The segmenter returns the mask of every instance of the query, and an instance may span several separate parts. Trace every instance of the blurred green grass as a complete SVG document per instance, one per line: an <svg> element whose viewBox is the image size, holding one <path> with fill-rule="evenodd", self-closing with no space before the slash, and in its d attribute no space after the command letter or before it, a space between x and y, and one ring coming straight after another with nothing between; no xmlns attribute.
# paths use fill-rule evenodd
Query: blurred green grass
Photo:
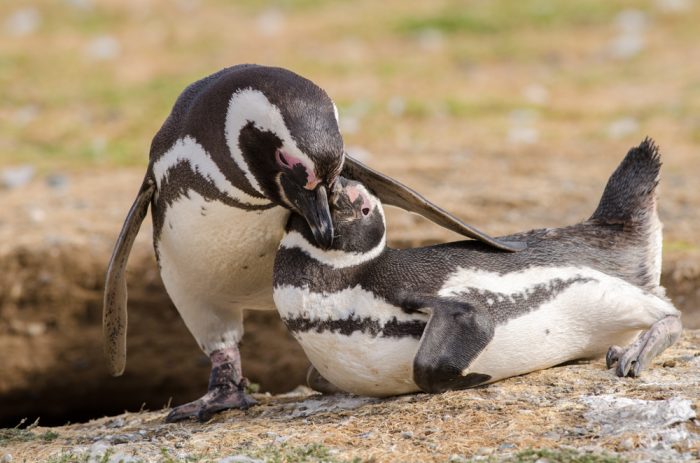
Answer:
<svg viewBox="0 0 700 463"><path fill-rule="evenodd" d="M0 165L31 163L42 169L72 169L146 165L149 141L167 115L174 100L187 84L223 67L245 61L286 66L312 79L328 90L344 113L360 122L345 132L346 144L367 146L371 151L403 150L397 131L411 132L410 145L423 146L504 144L513 111L525 109L536 112L545 129L539 142L555 144L578 138L607 138L606 126L622 116L638 120L640 134L649 127L672 134L674 143L692 145L700 143L700 85L693 51L700 35L696 25L700 12L694 6L682 13L667 12L659 1L620 1L590 0L570 2L547 0L343 2L335 0L282 0L274 2L179 1L123 2L113 0L5 1L0 6L0 87ZM609 57L608 48L622 29L620 13L628 10L642 14L643 50L621 60ZM38 19L29 33L12 32L17 13L30 11ZM552 97L536 103L523 96L523 89L532 84L544 86ZM464 133L465 120L481 128ZM401 110L392 110L392 101L399 98ZM366 102L360 112L356 111L357 101ZM435 131L443 133L436 142Z"/></svg>

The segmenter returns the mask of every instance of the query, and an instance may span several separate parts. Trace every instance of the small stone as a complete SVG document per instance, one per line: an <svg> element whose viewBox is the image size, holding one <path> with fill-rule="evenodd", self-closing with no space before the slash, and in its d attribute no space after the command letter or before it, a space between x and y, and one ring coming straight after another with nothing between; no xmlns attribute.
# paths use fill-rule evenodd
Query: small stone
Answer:
<svg viewBox="0 0 700 463"><path fill-rule="evenodd" d="M46 218L46 213L42 208L38 207L31 207L28 211L28 215L30 220L35 223L38 223L43 222Z"/></svg>
<svg viewBox="0 0 700 463"><path fill-rule="evenodd" d="M8 189L15 189L23 186L29 183L33 178L35 174L35 167L26 164L7 168L2 171L1 177L2 186Z"/></svg>
<svg viewBox="0 0 700 463"><path fill-rule="evenodd" d="M124 426L124 417L120 416L108 422L105 426L106 427L112 429L116 428L120 428Z"/></svg>
<svg viewBox="0 0 700 463"><path fill-rule="evenodd" d="M121 46L119 41L113 36L104 35L99 37L98 37L89 42L86 51L88 57L97 61L106 61L115 59L121 54Z"/></svg>
<svg viewBox="0 0 700 463"><path fill-rule="evenodd" d="M499 446L499 450L503 450L515 448L515 444L511 443L504 443Z"/></svg>
<svg viewBox="0 0 700 463"><path fill-rule="evenodd" d="M523 91L523 97L530 103L538 105L546 105L549 101L549 92L547 88L542 85L537 84L533 84L526 87Z"/></svg>
<svg viewBox="0 0 700 463"><path fill-rule="evenodd" d="M46 182L49 187L56 190L64 190L68 187L69 181L67 175L57 174L51 174L46 178Z"/></svg>
<svg viewBox="0 0 700 463"><path fill-rule="evenodd" d="M418 43L419 47L425 51L432 52L436 52L442 50L445 41L444 34L440 31L436 29L432 29L428 28L421 31L418 36Z"/></svg>
<svg viewBox="0 0 700 463"><path fill-rule="evenodd" d="M6 453L0 459L0 463L11 463L13 460L12 454Z"/></svg>
<svg viewBox="0 0 700 463"><path fill-rule="evenodd" d="M654 3L657 8L661 11L665 13L682 13L686 12L692 8L693 4L693 0L656 0Z"/></svg>
<svg viewBox="0 0 700 463"><path fill-rule="evenodd" d="M368 431L360 434L357 436L363 439L371 438L374 434L372 432Z"/></svg>
<svg viewBox="0 0 700 463"><path fill-rule="evenodd" d="M405 432L401 432L401 437L405 439L412 439L413 437L413 433L409 431L403 431Z"/></svg>
<svg viewBox="0 0 700 463"><path fill-rule="evenodd" d="M663 362L662 366L665 368L672 368L676 366L676 361L674 360L667 360Z"/></svg>
<svg viewBox="0 0 700 463"><path fill-rule="evenodd" d="M16 11L9 16L5 22L5 29L8 34L13 36L20 37L29 35L35 32L41 24L41 17L38 9L33 7L28 7Z"/></svg>
<svg viewBox="0 0 700 463"><path fill-rule="evenodd" d="M278 35L283 31L285 18L281 11L277 9L268 9L261 14L257 19L257 27L260 34L266 37L273 37Z"/></svg>
<svg viewBox="0 0 700 463"><path fill-rule="evenodd" d="M93 4L92 0L64 0L69 6L77 10L87 11L93 8Z"/></svg>
<svg viewBox="0 0 700 463"><path fill-rule="evenodd" d="M639 123L635 118L631 117L623 117L612 122L608 127L608 134L610 138L616 139L620 139L630 135L634 134L639 131Z"/></svg>
<svg viewBox="0 0 700 463"><path fill-rule="evenodd" d="M45 333L46 329L46 324L39 322L29 322L26 327L26 331L29 336L34 337L39 336Z"/></svg>
<svg viewBox="0 0 700 463"><path fill-rule="evenodd" d="M401 97L395 96L388 101L387 105L387 109L390 114L394 116L398 117L404 114L406 106L405 100Z"/></svg>
<svg viewBox="0 0 700 463"><path fill-rule="evenodd" d="M263 463L263 460L257 459L244 455L233 455L231 456L225 457L219 460L218 459L218 463Z"/></svg>

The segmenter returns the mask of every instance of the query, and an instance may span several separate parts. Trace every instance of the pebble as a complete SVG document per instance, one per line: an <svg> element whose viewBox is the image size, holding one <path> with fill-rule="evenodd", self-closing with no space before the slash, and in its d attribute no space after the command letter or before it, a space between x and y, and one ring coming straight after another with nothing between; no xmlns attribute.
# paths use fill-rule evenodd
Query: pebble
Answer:
<svg viewBox="0 0 700 463"><path fill-rule="evenodd" d="M444 34L440 31L436 29L424 29L419 33L418 38L418 44L421 49L428 52L436 52L442 50L444 46L445 41Z"/></svg>
<svg viewBox="0 0 700 463"><path fill-rule="evenodd" d="M268 9L258 16L257 21L257 28L261 35L267 37L273 37L278 35L283 31L285 19L281 11L277 9Z"/></svg>
<svg viewBox="0 0 700 463"><path fill-rule="evenodd" d="M105 426L108 428L120 428L124 426L125 425L125 421L123 417L118 417L108 422Z"/></svg>
<svg viewBox="0 0 700 463"><path fill-rule="evenodd" d="M46 182L49 187L55 190L66 190L69 184L69 180L67 176L62 174L51 174L46 178Z"/></svg>
<svg viewBox="0 0 700 463"><path fill-rule="evenodd" d="M638 132L640 128L638 122L635 118L631 117L623 117L612 122L608 127L608 136L613 139L620 139Z"/></svg>
<svg viewBox="0 0 700 463"><path fill-rule="evenodd" d="M233 455L231 456L225 457L219 460L218 459L218 463L263 463L263 460L257 459L244 455Z"/></svg>
<svg viewBox="0 0 700 463"><path fill-rule="evenodd" d="M30 182L35 175L35 168L29 164L19 165L20 166L9 167L3 170L0 176L2 186L8 189L15 189L24 186Z"/></svg>
<svg viewBox="0 0 700 463"><path fill-rule="evenodd" d="M86 55L90 58L97 61L108 61L117 58L121 53L121 44L114 36L104 35L96 38L89 42L86 49Z"/></svg>
<svg viewBox="0 0 700 463"><path fill-rule="evenodd" d="M10 15L5 22L5 29L8 34L13 36L20 37L29 35L35 32L41 24L41 16L38 9L33 7L26 8L20 9Z"/></svg>
<svg viewBox="0 0 700 463"><path fill-rule="evenodd" d="M13 460L13 458L11 454L7 453L0 458L0 463L11 463Z"/></svg>
<svg viewBox="0 0 700 463"><path fill-rule="evenodd" d="M409 431L403 431L405 432L401 432L401 437L405 439L412 439L413 437L413 433Z"/></svg>

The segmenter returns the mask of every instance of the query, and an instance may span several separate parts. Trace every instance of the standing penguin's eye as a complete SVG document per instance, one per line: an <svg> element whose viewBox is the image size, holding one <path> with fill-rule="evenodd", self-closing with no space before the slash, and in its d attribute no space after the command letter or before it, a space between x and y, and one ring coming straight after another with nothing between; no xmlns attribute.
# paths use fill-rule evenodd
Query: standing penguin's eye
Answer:
<svg viewBox="0 0 700 463"><path fill-rule="evenodd" d="M364 207L363 209L362 207L362 213L364 216L368 216L370 212L370 209L368 207Z"/></svg>
<svg viewBox="0 0 700 463"><path fill-rule="evenodd" d="M280 166L288 169L292 167L289 161L285 155L282 151L282 150L278 149L276 152L276 158L277 162Z"/></svg>

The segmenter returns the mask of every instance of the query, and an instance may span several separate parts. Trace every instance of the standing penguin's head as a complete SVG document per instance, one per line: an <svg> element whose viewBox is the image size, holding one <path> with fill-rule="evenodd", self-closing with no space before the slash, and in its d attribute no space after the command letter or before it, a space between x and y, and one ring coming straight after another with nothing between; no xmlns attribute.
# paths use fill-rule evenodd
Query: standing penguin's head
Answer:
<svg viewBox="0 0 700 463"><path fill-rule="evenodd" d="M343 141L339 131L336 107L324 91L310 81L288 70L257 66L241 70L240 78L250 84L237 88L229 102L225 126L227 142L234 159L241 169L253 190L280 205L288 208L304 217L308 224L318 245L326 249L332 245L333 230L328 203L328 194L342 168L344 158Z"/></svg>

